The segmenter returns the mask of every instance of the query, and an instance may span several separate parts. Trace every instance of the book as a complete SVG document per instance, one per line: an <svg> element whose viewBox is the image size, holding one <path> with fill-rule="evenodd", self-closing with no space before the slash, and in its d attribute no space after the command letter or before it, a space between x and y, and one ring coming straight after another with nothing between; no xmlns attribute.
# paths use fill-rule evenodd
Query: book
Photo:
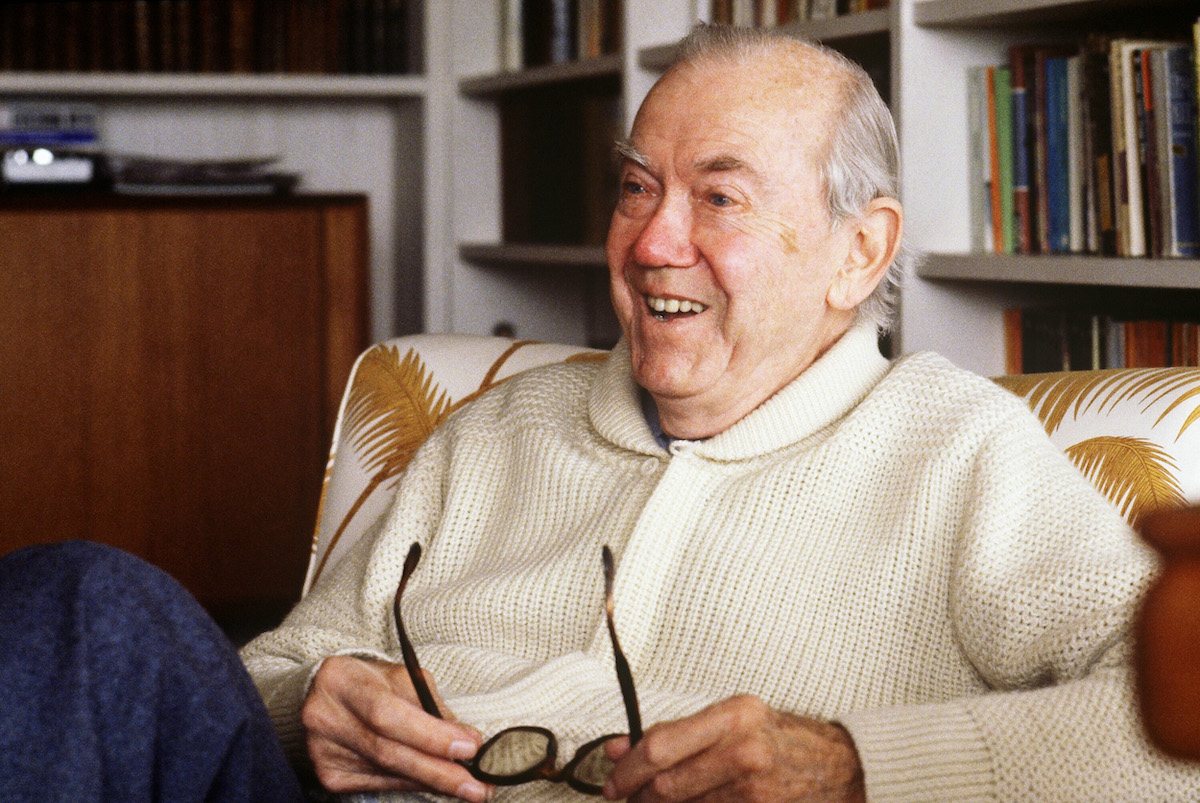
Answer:
<svg viewBox="0 0 1200 803"><path fill-rule="evenodd" d="M998 202L998 215L994 210L993 215L999 224L996 235L995 249L997 253L1013 253L1015 249L1015 227L1013 211L1013 188L1014 182L1011 71L1008 67L998 67L992 72L994 87L995 127L994 139L998 156L994 162L995 180L998 185L998 191L994 197Z"/></svg>
<svg viewBox="0 0 1200 803"><path fill-rule="evenodd" d="M1188 367L1200 364L1200 322L1194 319L1139 317L1124 318L1080 307L1048 307L1007 308L1002 315L1005 350L1005 369L1007 373L1033 373L1139 367Z"/></svg>
<svg viewBox="0 0 1200 803"><path fill-rule="evenodd" d="M1065 129L1061 121L1061 112L1065 110L1065 91L1058 97L1060 87L1065 88L1065 73L1055 75L1056 101L1051 105L1048 95L1050 89L1049 62L1053 59L1067 57L1073 53L1074 48L1054 45L1035 47L1033 53L1032 89L1034 100L1032 105L1033 123L1033 146L1034 166L1031 203L1035 204L1033 236L1035 251L1042 253L1057 253L1057 230L1053 243L1051 235L1051 194L1048 179L1051 175L1057 181L1065 182L1066 178L1059 154L1062 147L1056 147L1055 164L1051 165L1049 140L1052 120L1057 127L1053 135L1065 139ZM1056 207L1054 220L1056 227L1066 214L1064 206L1060 205ZM1065 192L1059 187L1055 187L1055 203L1060 204Z"/></svg>
<svg viewBox="0 0 1200 803"><path fill-rule="evenodd" d="M1138 138L1138 122L1137 95L1139 84L1135 79L1134 62L1140 63L1140 57L1134 55L1144 49L1162 45L1161 40L1114 39L1110 47L1110 76L1113 153L1115 166L1115 182L1117 249L1120 256L1147 256L1144 216L1141 147Z"/></svg>
<svg viewBox="0 0 1200 803"><path fill-rule="evenodd" d="M531 67L568 62L575 58L576 48L575 36L576 30L575 14L576 6L571 0L523 0L521 23L524 67Z"/></svg>
<svg viewBox="0 0 1200 803"><path fill-rule="evenodd" d="M1068 157L1068 250L1073 253L1086 253L1089 249L1088 240L1089 216L1093 208L1091 190L1088 185L1090 154L1087 144L1087 112L1084 88L1084 58L1081 52L1067 59L1067 134L1066 138Z"/></svg>
<svg viewBox="0 0 1200 803"><path fill-rule="evenodd" d="M1150 57L1152 50L1148 48L1132 51L1135 117L1142 213L1141 220L1146 246L1145 256L1158 256L1161 252L1161 208L1158 196L1158 174L1156 141L1153 135L1154 121L1153 90L1151 86Z"/></svg>
<svg viewBox="0 0 1200 803"><path fill-rule="evenodd" d="M1168 339L1169 324L1166 320L1148 319L1124 321L1125 337L1125 367L1134 368L1146 368L1168 367L1170 363Z"/></svg>
<svg viewBox="0 0 1200 803"><path fill-rule="evenodd" d="M740 27L754 27L757 22L755 7L755 0L732 0L732 25Z"/></svg>
<svg viewBox="0 0 1200 803"><path fill-rule="evenodd" d="M1032 51L1028 46L1016 45L1009 49L1009 66L1011 73L1013 147L1013 195L1014 227L1016 234L1016 253L1028 254L1034 253L1034 226L1031 196L1033 189L1033 154L1031 148L1031 120L1030 105L1032 101L1029 76L1032 63Z"/></svg>
<svg viewBox="0 0 1200 803"><path fill-rule="evenodd" d="M1084 94L1086 114L1085 147L1088 158L1088 183L1090 187L1089 212L1091 219L1089 227L1089 251L1110 256L1118 255L1114 187L1114 161L1111 101L1109 42L1106 37L1093 36L1084 44Z"/></svg>
<svg viewBox="0 0 1200 803"><path fill-rule="evenodd" d="M594 58L607 54L619 52L621 47L621 0L578 0L577 21L578 28L576 38L579 58Z"/></svg>
<svg viewBox="0 0 1200 803"><path fill-rule="evenodd" d="M996 77L997 67L991 65L984 70L984 89L987 106L986 127L984 133L989 181L989 217L988 221L989 229L986 234L986 239L992 252L1001 252L1003 248L1003 208L1000 195L1000 139L997 115L998 108L996 102Z"/></svg>
<svg viewBox="0 0 1200 803"><path fill-rule="evenodd" d="M69 147L76 150L98 146L100 137L100 114L98 105L88 103L37 101L0 102L0 145L13 146L42 146Z"/></svg>
<svg viewBox="0 0 1200 803"><path fill-rule="evenodd" d="M1070 157L1068 137L1069 117L1069 98L1067 57L1047 57L1044 62L1045 100L1044 115L1045 143L1042 158L1045 169L1043 185L1044 193L1042 207L1045 224L1043 231L1042 250L1048 253L1064 253L1070 251Z"/></svg>
<svg viewBox="0 0 1200 803"><path fill-rule="evenodd" d="M130 194L266 194L290 192L300 183L301 177L297 174L278 170L275 166L280 158L274 156L215 159L184 159L164 158L134 154L115 154L108 157L108 166L115 191Z"/></svg>
<svg viewBox="0 0 1200 803"><path fill-rule="evenodd" d="M519 71L524 65L522 23L521 14L522 0L503 0L500 22L501 69L505 71Z"/></svg>
<svg viewBox="0 0 1200 803"><path fill-rule="evenodd" d="M993 170L992 153L998 153L993 146L995 126L994 93L991 82L990 74L996 68L988 66L968 67L967 89L968 93L968 126L970 166L969 188L971 251L977 253L991 252L994 248L994 240L992 216Z"/></svg>
<svg viewBox="0 0 1200 803"><path fill-rule="evenodd" d="M811 0L809 11L809 18L813 20L831 19L837 16L838 10L838 5L836 0Z"/></svg>
<svg viewBox="0 0 1200 803"><path fill-rule="evenodd" d="M1156 229L1157 255L1168 257L1200 257L1200 193L1200 160L1197 156L1197 115L1196 86L1192 72L1194 62L1191 47L1180 45L1151 52L1149 57L1153 103L1156 202L1159 212Z"/></svg>

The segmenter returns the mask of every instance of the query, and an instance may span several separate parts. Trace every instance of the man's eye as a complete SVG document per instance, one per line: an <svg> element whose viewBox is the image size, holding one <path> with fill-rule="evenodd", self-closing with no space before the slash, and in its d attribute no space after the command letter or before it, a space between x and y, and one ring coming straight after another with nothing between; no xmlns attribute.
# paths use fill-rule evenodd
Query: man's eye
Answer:
<svg viewBox="0 0 1200 803"><path fill-rule="evenodd" d="M709 200L712 205L718 207L725 207L733 205L733 201L730 197L720 193L714 193L710 195Z"/></svg>
<svg viewBox="0 0 1200 803"><path fill-rule="evenodd" d="M646 191L644 187L638 182L630 180L626 180L622 185L622 190L625 195L637 195L644 194Z"/></svg>

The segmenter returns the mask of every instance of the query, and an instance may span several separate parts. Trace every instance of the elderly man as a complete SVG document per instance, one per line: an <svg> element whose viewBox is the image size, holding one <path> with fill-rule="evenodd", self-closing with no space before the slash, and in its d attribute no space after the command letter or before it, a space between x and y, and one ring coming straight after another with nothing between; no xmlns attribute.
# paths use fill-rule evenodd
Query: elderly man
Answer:
<svg viewBox="0 0 1200 803"><path fill-rule="evenodd" d="M886 109L863 71L829 51L767 34L701 27L685 41L681 58L650 91L622 145L621 192L607 244L612 297L625 337L605 365L558 365L520 375L459 412L431 437L407 470L382 529L339 563L280 627L242 652L286 748L331 790L558 800L575 792L543 781L503 786L475 757L484 737L517 725L544 726L556 735L564 763L582 743L630 728L605 619L599 555L606 545L615 554L615 627L635 681L646 733L603 742L613 768L601 792L641 800L1167 800L1196 796L1197 775L1157 757L1142 741L1127 693L1125 626L1154 566L1122 520L1052 446L1018 399L930 354L888 363L876 349L877 330L885 325L904 220L896 195L896 137ZM393 595L403 585L402 646ZM423 677L436 682L437 693L418 699Z"/></svg>

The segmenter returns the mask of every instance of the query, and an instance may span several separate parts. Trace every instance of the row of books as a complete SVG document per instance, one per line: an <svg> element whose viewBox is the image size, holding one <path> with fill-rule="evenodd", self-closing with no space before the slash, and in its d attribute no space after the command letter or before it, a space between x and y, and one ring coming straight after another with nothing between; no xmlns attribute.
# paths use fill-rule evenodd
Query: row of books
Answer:
<svg viewBox="0 0 1200 803"><path fill-rule="evenodd" d="M749 27L769 27L810 20L829 19L837 16L888 7L890 0L699 0L709 5L708 20L717 23Z"/></svg>
<svg viewBox="0 0 1200 803"><path fill-rule="evenodd" d="M0 2L0 71L91 72L390 74L422 71L422 30L423 0L137 0L38 2Z"/></svg>
<svg viewBox="0 0 1200 803"><path fill-rule="evenodd" d="M1007 372L1013 374L1134 367L1200 367L1200 319L1126 318L1080 310L1056 308L1009 309L1005 313L1005 348Z"/></svg>
<svg viewBox="0 0 1200 803"><path fill-rule="evenodd" d="M512 71L617 53L622 48L623 0L504 0L501 11L501 69Z"/></svg>
<svg viewBox="0 0 1200 803"><path fill-rule="evenodd" d="M968 83L972 170L972 245L974 251L1002 253L1086 253L1131 257L1199 257L1200 251L1200 121L1198 114L1200 25L1200 20L1179 39L1092 35L1080 45L1024 44L1012 46L1007 64L970 68Z"/></svg>

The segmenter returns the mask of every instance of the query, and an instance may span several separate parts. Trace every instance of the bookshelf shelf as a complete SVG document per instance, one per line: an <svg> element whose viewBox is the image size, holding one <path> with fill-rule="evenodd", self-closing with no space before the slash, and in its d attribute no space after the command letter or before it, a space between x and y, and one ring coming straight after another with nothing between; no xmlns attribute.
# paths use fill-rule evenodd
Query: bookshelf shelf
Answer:
<svg viewBox="0 0 1200 803"><path fill-rule="evenodd" d="M484 265L495 265L511 267L526 266L545 268L586 269L604 269L606 265L604 246L545 245L539 244L483 244L473 243L459 245L460 258L469 263Z"/></svg>
<svg viewBox="0 0 1200 803"><path fill-rule="evenodd" d="M918 270L918 275L925 279L977 281L999 283L1028 283L1082 286L1157 288L1200 290L1200 260L1182 259L1150 259L1075 255L1031 256L979 254L931 254Z"/></svg>
<svg viewBox="0 0 1200 803"><path fill-rule="evenodd" d="M847 15L825 20L812 20L780 26L779 30L792 35L826 43L830 43L866 37L883 37L889 34L892 23L892 11L889 7ZM674 61L676 45L670 44L644 48L638 52L638 64L642 69L663 71Z"/></svg>
<svg viewBox="0 0 1200 803"><path fill-rule="evenodd" d="M155 97L189 98L206 97L286 99L291 98L368 99L410 98L419 99L425 97L427 82L423 76L334 76L263 74L186 74L96 73L86 74L64 73L10 73L0 73L0 93L14 95L150 98Z"/></svg>
<svg viewBox="0 0 1200 803"><path fill-rule="evenodd" d="M569 83L595 78L620 77L622 69L622 57L618 55L606 55L600 57L537 67L515 72L507 72L470 77L459 81L460 92L466 96L479 97L494 96L521 89Z"/></svg>
<svg viewBox="0 0 1200 803"><path fill-rule="evenodd" d="M959 28L968 29L989 26L1012 26L1101 19L1106 15L1114 13L1145 12L1150 9L1182 8L1191 4L1193 0L921 0L914 4L913 19L917 26L933 28Z"/></svg>

